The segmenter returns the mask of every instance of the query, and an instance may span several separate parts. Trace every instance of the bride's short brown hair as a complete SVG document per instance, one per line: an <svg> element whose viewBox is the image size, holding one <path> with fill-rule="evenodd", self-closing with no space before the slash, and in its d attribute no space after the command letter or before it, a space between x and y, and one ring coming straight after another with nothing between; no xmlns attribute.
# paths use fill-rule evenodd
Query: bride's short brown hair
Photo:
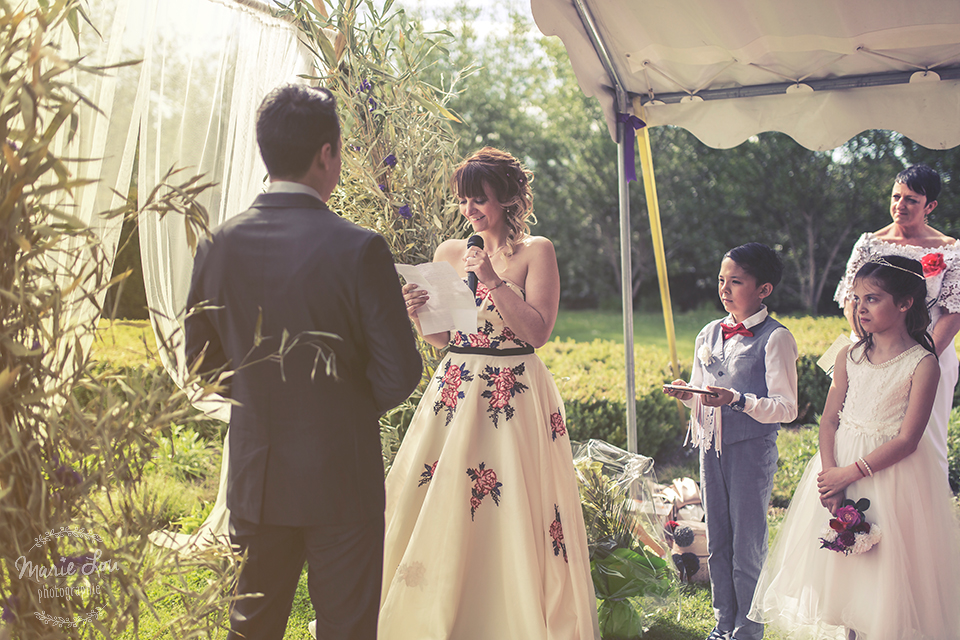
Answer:
<svg viewBox="0 0 960 640"><path fill-rule="evenodd" d="M530 183L533 179L533 174L523 167L519 160L509 153L490 147L486 147L469 156L456 168L452 180L452 189L457 197L485 197L484 183L489 184L506 214L506 222L508 229L506 255L512 255L516 245L530 234L528 220L536 223L533 214L533 196Z"/></svg>

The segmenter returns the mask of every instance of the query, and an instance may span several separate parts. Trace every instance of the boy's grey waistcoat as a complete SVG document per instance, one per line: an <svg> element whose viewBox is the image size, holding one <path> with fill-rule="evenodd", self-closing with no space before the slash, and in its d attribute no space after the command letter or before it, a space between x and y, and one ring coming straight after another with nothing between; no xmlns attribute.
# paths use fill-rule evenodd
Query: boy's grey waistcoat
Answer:
<svg viewBox="0 0 960 640"><path fill-rule="evenodd" d="M732 388L742 394L751 393L758 397L767 397L765 357L766 347L772 332L784 325L768 316L763 322L750 328L754 335L750 337L743 336L738 340L724 344L721 327L721 320L714 321L701 332L701 336L712 348L713 358L709 365L703 366L704 385ZM722 406L722 443L727 444L763 436L779 430L779 423L760 423L745 413L736 411L729 406ZM695 353L699 353L699 343Z"/></svg>

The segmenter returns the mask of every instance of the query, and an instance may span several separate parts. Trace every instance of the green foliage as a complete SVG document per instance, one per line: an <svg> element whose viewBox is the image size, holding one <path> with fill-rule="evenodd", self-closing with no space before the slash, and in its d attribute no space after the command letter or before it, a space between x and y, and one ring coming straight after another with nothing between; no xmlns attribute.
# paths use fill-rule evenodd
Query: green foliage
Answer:
<svg viewBox="0 0 960 640"><path fill-rule="evenodd" d="M202 480L212 473L216 472L217 468L212 461L213 447L199 436L198 432L180 425L170 425L169 433L158 439L158 446L154 463L158 470L183 482Z"/></svg>
<svg viewBox="0 0 960 640"><path fill-rule="evenodd" d="M960 493L960 406L951 412L948 428L948 472L950 484L954 493Z"/></svg>
<svg viewBox="0 0 960 640"><path fill-rule="evenodd" d="M185 599L185 614L171 623L177 637L189 638L220 625L237 559L231 550L211 550L186 556L150 549L146 534L157 524L161 504L140 482L156 446L155 437L171 423L182 424L190 419L186 394L149 374L127 377L95 367L89 355L98 303L109 286L109 262L95 229L77 218L74 211L86 181L75 178L83 158L60 158L52 152L55 140L81 135L79 113L92 107L72 83L80 74L104 72L62 54L53 33L64 27L76 34L85 16L78 0L64 0L17 9L0 2L0 92L0 350L0 598L5 608L3 632L22 639L45 638L113 637L138 624L140 607L152 606L141 586L162 574L172 579L199 568L213 568L217 577ZM32 580L19 575L16 566L55 567L61 558L96 554L113 569L97 575L96 590L62 597L43 597ZM173 186L174 171L144 201L156 214L181 213L193 235L205 228L205 213L194 200L206 187L195 176ZM126 208L101 213L102 218L135 218L139 212Z"/></svg>
<svg viewBox="0 0 960 640"><path fill-rule="evenodd" d="M563 397L571 440L581 441L593 438L604 440L620 448L626 448L625 413L624 351L621 344L598 340L588 343L552 340L537 352L554 376ZM680 446L685 429L676 402L662 393L662 383L671 381L669 359L662 350L644 346L635 346L638 448L645 455L661 460L671 457Z"/></svg>
<svg viewBox="0 0 960 640"><path fill-rule="evenodd" d="M776 507L788 507L791 500L804 471L810 459L817 453L819 447L817 424L803 426L784 428L780 430L777 441L777 445L779 453L778 469L774 477L774 486L771 500L771 504Z"/></svg>

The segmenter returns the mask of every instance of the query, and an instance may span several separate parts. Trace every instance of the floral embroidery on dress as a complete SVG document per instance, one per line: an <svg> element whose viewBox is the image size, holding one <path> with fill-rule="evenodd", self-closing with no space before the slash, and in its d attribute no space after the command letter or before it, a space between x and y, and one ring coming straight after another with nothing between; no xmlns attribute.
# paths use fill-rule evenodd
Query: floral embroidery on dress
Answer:
<svg viewBox="0 0 960 640"><path fill-rule="evenodd" d="M502 411L505 415L505 419L510 421L516 410L509 403L514 395L524 392L528 387L517 380L517 376L523 376L526 364L522 363L512 368L506 367L500 368L487 365L479 377L486 381L488 387L494 388L483 391L481 396L489 399L489 405L487 411L491 416L495 427L498 427L499 418Z"/></svg>
<svg viewBox="0 0 960 640"><path fill-rule="evenodd" d="M555 520L550 524L549 533L553 541L553 547L555 556L562 554L564 561L568 563L567 551L564 540L562 526L558 507L555 503Z"/></svg>
<svg viewBox="0 0 960 640"><path fill-rule="evenodd" d="M480 505L483 498L489 495L493 498L495 505L499 506L499 503L501 495L500 490L503 484L497 481L497 476L494 470L485 468L485 463L481 462L477 469L467 469L466 473L474 482L470 499L471 515L473 521L475 512Z"/></svg>
<svg viewBox="0 0 960 640"><path fill-rule="evenodd" d="M464 392L459 389L462 381L473 381L473 374L465 368L465 363L456 364L449 360L442 376L438 376L439 386L441 390L440 399L436 401L433 408L436 416L445 409L447 413L445 424L449 424L456 409L458 400L465 397Z"/></svg>
<svg viewBox="0 0 960 640"><path fill-rule="evenodd" d="M427 464L424 464L425 471L420 474L420 480L418 484L418 487L428 483L433 479L436 469L438 461L435 461L432 466Z"/></svg>
<svg viewBox="0 0 960 640"><path fill-rule="evenodd" d="M417 561L408 564L404 563L397 568L396 579L402 582L409 587L418 587L426 584L426 569L421 562Z"/></svg>
<svg viewBox="0 0 960 640"><path fill-rule="evenodd" d="M551 414L550 419L550 423L551 433L553 441L556 441L558 436L562 436L566 434L566 430L563 418L559 410Z"/></svg>
<svg viewBox="0 0 960 640"><path fill-rule="evenodd" d="M478 333L469 334L468 339L469 347L490 348L493 346L489 335L493 333L493 326L490 321L485 321L483 329L478 329Z"/></svg>

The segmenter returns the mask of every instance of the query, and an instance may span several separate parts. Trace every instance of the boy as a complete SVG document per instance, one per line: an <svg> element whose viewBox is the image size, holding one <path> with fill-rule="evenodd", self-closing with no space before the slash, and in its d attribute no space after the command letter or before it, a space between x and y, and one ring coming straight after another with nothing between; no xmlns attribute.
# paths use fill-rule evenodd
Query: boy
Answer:
<svg viewBox="0 0 960 640"><path fill-rule="evenodd" d="M690 387L705 387L707 393L670 389L663 390L693 409L690 425L694 444L700 446L702 500L706 513L710 577L717 625L706 640L758 640L763 637L763 625L747 619L759 573L767 553L768 534L766 516L778 459L776 440L780 423L794 420L797 414L797 349L795 339L783 325L769 317L763 301L781 280L783 265L777 253L761 243L749 243L728 251L723 258L718 279L718 294L728 317L709 323L697 336ZM673 385L688 386L683 380L675 380Z"/></svg>

